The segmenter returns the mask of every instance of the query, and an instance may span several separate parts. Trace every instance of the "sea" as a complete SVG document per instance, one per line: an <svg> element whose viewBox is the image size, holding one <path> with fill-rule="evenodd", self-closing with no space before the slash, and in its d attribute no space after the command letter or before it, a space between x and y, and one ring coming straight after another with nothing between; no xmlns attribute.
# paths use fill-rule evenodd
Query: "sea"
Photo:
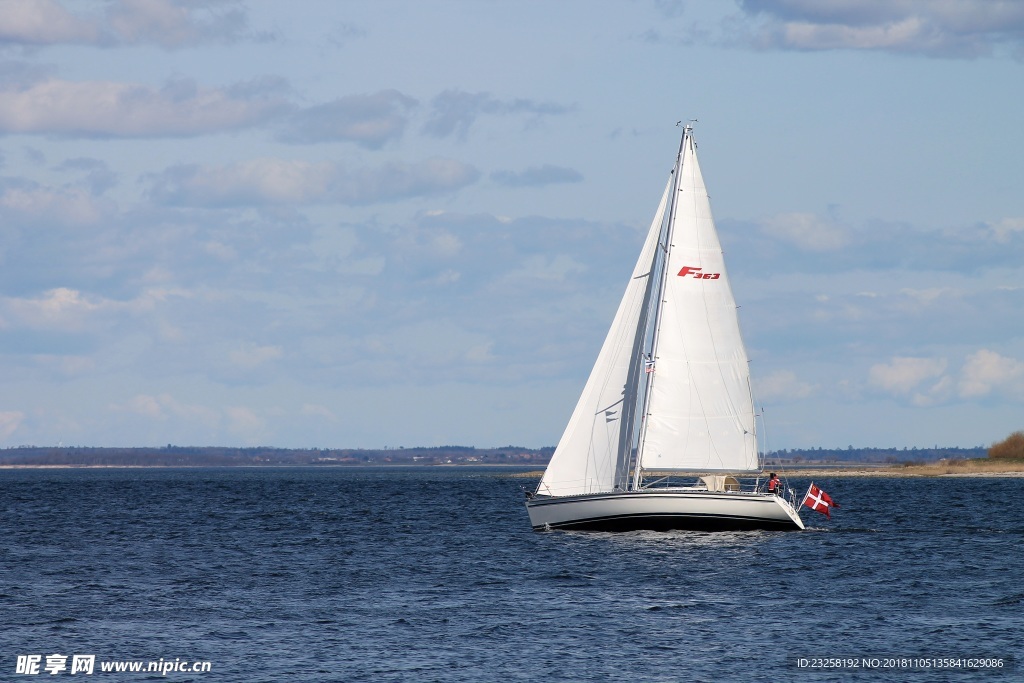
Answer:
<svg viewBox="0 0 1024 683"><path fill-rule="evenodd" d="M52 680L245 682L780 681L1024 681L1024 478L825 478L815 481L841 505L830 518L804 509L808 529L801 532L533 532L525 510L523 489L535 487L536 475L507 467L106 469L0 469L0 681ZM791 477L789 486L804 490L810 481Z"/></svg>

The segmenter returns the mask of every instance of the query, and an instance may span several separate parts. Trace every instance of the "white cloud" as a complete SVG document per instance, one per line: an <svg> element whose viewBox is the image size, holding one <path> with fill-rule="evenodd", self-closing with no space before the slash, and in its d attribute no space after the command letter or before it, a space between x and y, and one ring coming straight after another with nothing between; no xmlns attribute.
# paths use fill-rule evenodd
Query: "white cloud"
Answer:
<svg viewBox="0 0 1024 683"><path fill-rule="evenodd" d="M259 443L263 436L266 425L265 420L259 416L251 409L240 406L230 406L225 409L227 424L227 431L243 439L251 445Z"/></svg>
<svg viewBox="0 0 1024 683"><path fill-rule="evenodd" d="M572 276L586 271L587 266L572 257L564 254L551 256L537 255L527 257L522 263L522 267L510 272L509 277L513 280L517 279L563 281Z"/></svg>
<svg viewBox="0 0 1024 683"><path fill-rule="evenodd" d="M156 395L138 394L122 404L115 404L110 406L111 411L135 414L155 420L164 421L173 418L183 419L190 424L195 424L208 428L216 427L221 422L221 415L215 410L200 405L183 403L168 393L162 393Z"/></svg>
<svg viewBox="0 0 1024 683"><path fill-rule="evenodd" d="M160 202L179 205L212 206L293 204L305 202L333 202L355 205L394 201L412 197L445 194L476 182L480 174L475 168L454 160L434 158L411 164L393 162L374 167L350 168L331 162L312 162L278 159L257 159L219 167L197 166L182 166L169 168L154 178L152 196Z"/></svg>
<svg viewBox="0 0 1024 683"><path fill-rule="evenodd" d="M958 387L961 398L979 398L995 394L1001 394L1011 398L1024 399L1024 362L1004 356L987 349L982 349L968 356L962 371Z"/></svg>
<svg viewBox="0 0 1024 683"><path fill-rule="evenodd" d="M21 425L25 418L25 413L18 411L4 411L0 413L0 441L5 440L14 434Z"/></svg>
<svg viewBox="0 0 1024 683"><path fill-rule="evenodd" d="M764 233L791 243L801 249L809 251L832 251L840 249L848 243L848 237L842 228L811 213L793 212L778 214L763 220L760 227Z"/></svg>
<svg viewBox="0 0 1024 683"><path fill-rule="evenodd" d="M203 245L203 250L208 254L224 262L229 262L237 260L238 256L238 252L234 248L227 244L215 240L207 242Z"/></svg>
<svg viewBox="0 0 1024 683"><path fill-rule="evenodd" d="M778 38L782 43L790 47L808 50L822 50L838 48L869 49L892 49L912 43L934 43L936 37L925 35L927 28L919 17L908 17L898 21L874 26L851 26L832 24L823 25L806 22L787 22L781 26Z"/></svg>
<svg viewBox="0 0 1024 683"><path fill-rule="evenodd" d="M9 183L0 183L0 216L8 225L26 223L55 223L72 226L94 225L114 213L115 208L111 202L96 198L89 192L81 188L69 187L60 188L43 186L33 183Z"/></svg>
<svg viewBox="0 0 1024 683"><path fill-rule="evenodd" d="M27 45L83 44L101 46L156 44L168 49L204 43L231 43L243 35L246 24L246 12L236 4L172 0L112 0L107 3L104 14L76 15L54 0L3 0L0 4L0 42Z"/></svg>
<svg viewBox="0 0 1024 683"><path fill-rule="evenodd" d="M910 402L917 407L926 407L936 405L945 402L952 396L955 382L953 378L947 375L943 375L934 383L929 386L923 387L921 391L914 392Z"/></svg>
<svg viewBox="0 0 1024 683"><path fill-rule="evenodd" d="M234 365L244 369L252 369L264 365L269 362L280 358L284 355L282 347L276 346L258 346L250 344L234 350L229 353L229 361Z"/></svg>
<svg viewBox="0 0 1024 683"><path fill-rule="evenodd" d="M95 43L99 41L101 33L98 23L78 17L66 11L63 6L52 0L4 0L0 5L0 42L4 42L37 45L61 43Z"/></svg>
<svg viewBox="0 0 1024 683"><path fill-rule="evenodd" d="M361 340L356 348L357 355L350 358L352 365L345 373L356 373L382 381L393 382L403 375L418 382L428 378L439 378L467 380L478 379L500 360L500 354L495 352L495 342L462 320L447 317L419 318L389 322L393 326L390 330L371 333Z"/></svg>
<svg viewBox="0 0 1024 683"><path fill-rule="evenodd" d="M954 298L962 293L948 287L931 287L920 289L904 288L899 292L913 303L912 309L925 308L932 306L944 299Z"/></svg>
<svg viewBox="0 0 1024 683"><path fill-rule="evenodd" d="M431 235L430 242L433 251L441 256L450 257L457 255L461 250L463 245L460 239L453 234L445 232L441 232L436 234Z"/></svg>
<svg viewBox="0 0 1024 683"><path fill-rule="evenodd" d="M67 353L55 354L33 353L33 360L36 366L51 371L51 376L60 376L66 379L82 376L94 372L97 368L96 359L90 355L75 355Z"/></svg>
<svg viewBox="0 0 1024 683"><path fill-rule="evenodd" d="M561 183L574 183L583 181L583 175L574 169L547 164L539 167L530 167L521 172L505 171L499 171L491 174L491 178L497 183L511 187L525 187L540 186Z"/></svg>
<svg viewBox="0 0 1024 683"><path fill-rule="evenodd" d="M340 22L328 31L326 37L327 42L338 47L345 47L357 40L367 36L367 32L359 26L349 22Z"/></svg>
<svg viewBox="0 0 1024 683"><path fill-rule="evenodd" d="M756 31L755 43L758 47L803 50L831 50L835 49L872 50L950 57L973 57L990 55L1000 46L1008 46L1020 56L1024 45L1024 7L1020 3L983 0L835 0L827 3L814 0L741 0L740 7L751 17L761 22Z"/></svg>
<svg viewBox="0 0 1024 683"><path fill-rule="evenodd" d="M528 99L501 100L485 92L470 93L458 90L446 90L434 98L431 104L432 113L422 129L429 135L440 138L454 135L460 139L465 139L471 126L481 115L497 115L530 114L534 116L555 115L567 113L572 109L564 105L548 102L538 102Z"/></svg>
<svg viewBox="0 0 1024 683"><path fill-rule="evenodd" d="M465 356L466 360L472 363L486 363L496 359L492 352L494 344L494 341L487 341L473 346L467 351Z"/></svg>
<svg viewBox="0 0 1024 683"><path fill-rule="evenodd" d="M29 328L42 329L80 329L85 320L94 312L100 309L102 304L90 299L77 290L62 287L50 290L37 298L0 298L0 310L6 312L6 319Z"/></svg>
<svg viewBox="0 0 1024 683"><path fill-rule="evenodd" d="M408 122L408 113L416 104L416 100L395 90L384 90L373 94L344 96L332 102L311 107L292 115L280 137L281 141L295 143L315 143L335 141L349 141L371 149L378 149L389 141L401 137Z"/></svg>
<svg viewBox="0 0 1024 683"><path fill-rule="evenodd" d="M869 369L869 381L871 385L892 394L901 395L909 394L927 380L940 377L945 372L947 365L947 360L940 358L895 357L887 364L876 364Z"/></svg>
<svg viewBox="0 0 1024 683"><path fill-rule="evenodd" d="M313 404L305 403L300 410L301 414L310 416L323 418L329 421L335 421L338 419L336 414L328 407L318 404Z"/></svg>
<svg viewBox="0 0 1024 683"><path fill-rule="evenodd" d="M446 194L476 182L481 173L474 167L455 160L436 157L412 164L400 162L387 163L376 168L348 169L341 173L335 190L337 199L348 204L367 204L397 200L413 197Z"/></svg>
<svg viewBox="0 0 1024 683"><path fill-rule="evenodd" d="M131 299L121 300L113 299L67 287L57 287L32 297L0 297L0 321L5 321L6 327L34 330L46 330L75 332L85 330L99 331L107 328L120 316L134 317L141 313L150 312L166 299L170 292L156 289L144 290Z"/></svg>
<svg viewBox="0 0 1024 683"><path fill-rule="evenodd" d="M163 410L160 402L156 397L148 395L137 395L128 401L125 405L120 407L121 410L157 419L164 417Z"/></svg>
<svg viewBox="0 0 1024 683"><path fill-rule="evenodd" d="M287 107L280 98L261 83L251 87L241 86L224 89L199 87L193 81L181 80L169 83L159 90L144 85L107 81L87 81L75 82L57 79L46 79L21 88L8 87L0 90L0 132L47 134L75 137L106 137L125 138L155 136L189 136L242 128L263 122Z"/></svg>
<svg viewBox="0 0 1024 683"><path fill-rule="evenodd" d="M251 204L293 204L323 199L335 181L337 170L335 165L324 161L318 163L294 160L263 158L239 162L228 166L212 167L192 165L169 168L157 177L152 192L154 198L164 203L206 206Z"/></svg>
<svg viewBox="0 0 1024 683"><path fill-rule="evenodd" d="M461 274L457 271L453 269L446 269L429 281L436 285L442 286L456 283L460 280Z"/></svg>
<svg viewBox="0 0 1024 683"><path fill-rule="evenodd" d="M1002 244L1006 244L1010 242L1014 236L1020 233L1024 233L1024 218L1004 218L998 222L989 226L992 234L996 241Z"/></svg>
<svg viewBox="0 0 1024 683"><path fill-rule="evenodd" d="M756 382L756 397L758 401L772 401L783 402L803 399L814 393L815 387L810 383L800 380L794 372L786 370L781 370L772 373L762 378L758 378Z"/></svg>
<svg viewBox="0 0 1024 683"><path fill-rule="evenodd" d="M956 394L961 400L973 400L995 395L1017 400L1024 400L1024 362L997 353L988 349L982 349L967 356L957 378L951 374L946 374L947 360L940 358L895 357L889 364L878 364L871 367L869 373L869 384L892 395L910 398L912 404L921 407L930 406L950 400Z"/></svg>
<svg viewBox="0 0 1024 683"><path fill-rule="evenodd" d="M167 48L181 47L203 43L230 43L240 37L246 25L246 14L239 6L223 5L219 7L212 2L201 3L166 0L118 0L109 6L105 23L113 33L115 42L128 44L151 43Z"/></svg>
<svg viewBox="0 0 1024 683"><path fill-rule="evenodd" d="M80 157L66 160L57 166L55 170L80 174L81 178L78 184L89 189L93 195L99 195L117 184L118 178L117 174L111 170L105 162L95 159Z"/></svg>

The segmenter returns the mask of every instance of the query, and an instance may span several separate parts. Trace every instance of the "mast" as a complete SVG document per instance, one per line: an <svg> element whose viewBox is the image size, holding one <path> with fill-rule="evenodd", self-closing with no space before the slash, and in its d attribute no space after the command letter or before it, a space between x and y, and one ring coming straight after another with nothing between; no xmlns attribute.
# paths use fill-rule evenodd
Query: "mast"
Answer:
<svg viewBox="0 0 1024 683"><path fill-rule="evenodd" d="M655 264L660 258L661 264L657 287L649 287L644 316L646 322L652 305L654 309L654 325L650 342L650 359L655 362L654 371L646 375L646 384L640 409L642 420L639 438L637 443L632 486L633 491L639 489L642 474L641 459L652 387L657 373L657 349L660 328L663 297L667 275L673 229L679 192L679 181L682 164L682 154L687 138L692 133L692 126L688 123L684 128L677 154L677 160L673 170L672 195L669 211L659 239L659 249L655 254ZM652 276L654 272L654 264L652 264Z"/></svg>
<svg viewBox="0 0 1024 683"><path fill-rule="evenodd" d="M618 456L616 466L615 483L616 489L627 490L632 456L638 404L640 400L640 381L647 374L641 372L644 367L644 351L651 304L655 270L658 260L658 251L655 250L647 276L647 283L641 313L634 338L630 365L624 390L622 421L619 437Z"/></svg>

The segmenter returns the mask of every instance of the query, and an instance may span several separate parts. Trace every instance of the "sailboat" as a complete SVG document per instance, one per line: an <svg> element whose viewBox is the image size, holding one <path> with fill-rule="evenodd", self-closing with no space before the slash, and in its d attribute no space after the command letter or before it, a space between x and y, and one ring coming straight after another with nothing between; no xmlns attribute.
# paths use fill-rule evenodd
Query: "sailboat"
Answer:
<svg viewBox="0 0 1024 683"><path fill-rule="evenodd" d="M804 529L792 496L764 490L756 433L756 421L747 355L741 338L738 316L696 151L692 125L685 125L674 166L630 280L582 394L535 492L528 492L526 506L533 529L678 530Z"/></svg>

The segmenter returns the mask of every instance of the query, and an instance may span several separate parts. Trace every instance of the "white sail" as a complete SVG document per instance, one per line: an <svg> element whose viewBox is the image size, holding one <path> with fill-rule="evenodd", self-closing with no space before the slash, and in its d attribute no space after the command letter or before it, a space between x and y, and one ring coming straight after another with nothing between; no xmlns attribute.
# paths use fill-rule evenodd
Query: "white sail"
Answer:
<svg viewBox="0 0 1024 683"><path fill-rule="evenodd" d="M707 193L697 160L693 138L687 129L677 165L678 184L671 213L668 256L655 340L655 369L650 386L646 420L640 452L641 466L645 469L720 471L751 471L759 469L747 355L740 334L735 301L729 283Z"/></svg>
<svg viewBox="0 0 1024 683"><path fill-rule="evenodd" d="M636 387L627 387L627 381L641 360L643 336L642 319L648 282L672 184L670 179L613 322L580 398L541 481L537 492L554 496L561 496L612 491L627 465L631 447L628 436L632 404L636 396Z"/></svg>

